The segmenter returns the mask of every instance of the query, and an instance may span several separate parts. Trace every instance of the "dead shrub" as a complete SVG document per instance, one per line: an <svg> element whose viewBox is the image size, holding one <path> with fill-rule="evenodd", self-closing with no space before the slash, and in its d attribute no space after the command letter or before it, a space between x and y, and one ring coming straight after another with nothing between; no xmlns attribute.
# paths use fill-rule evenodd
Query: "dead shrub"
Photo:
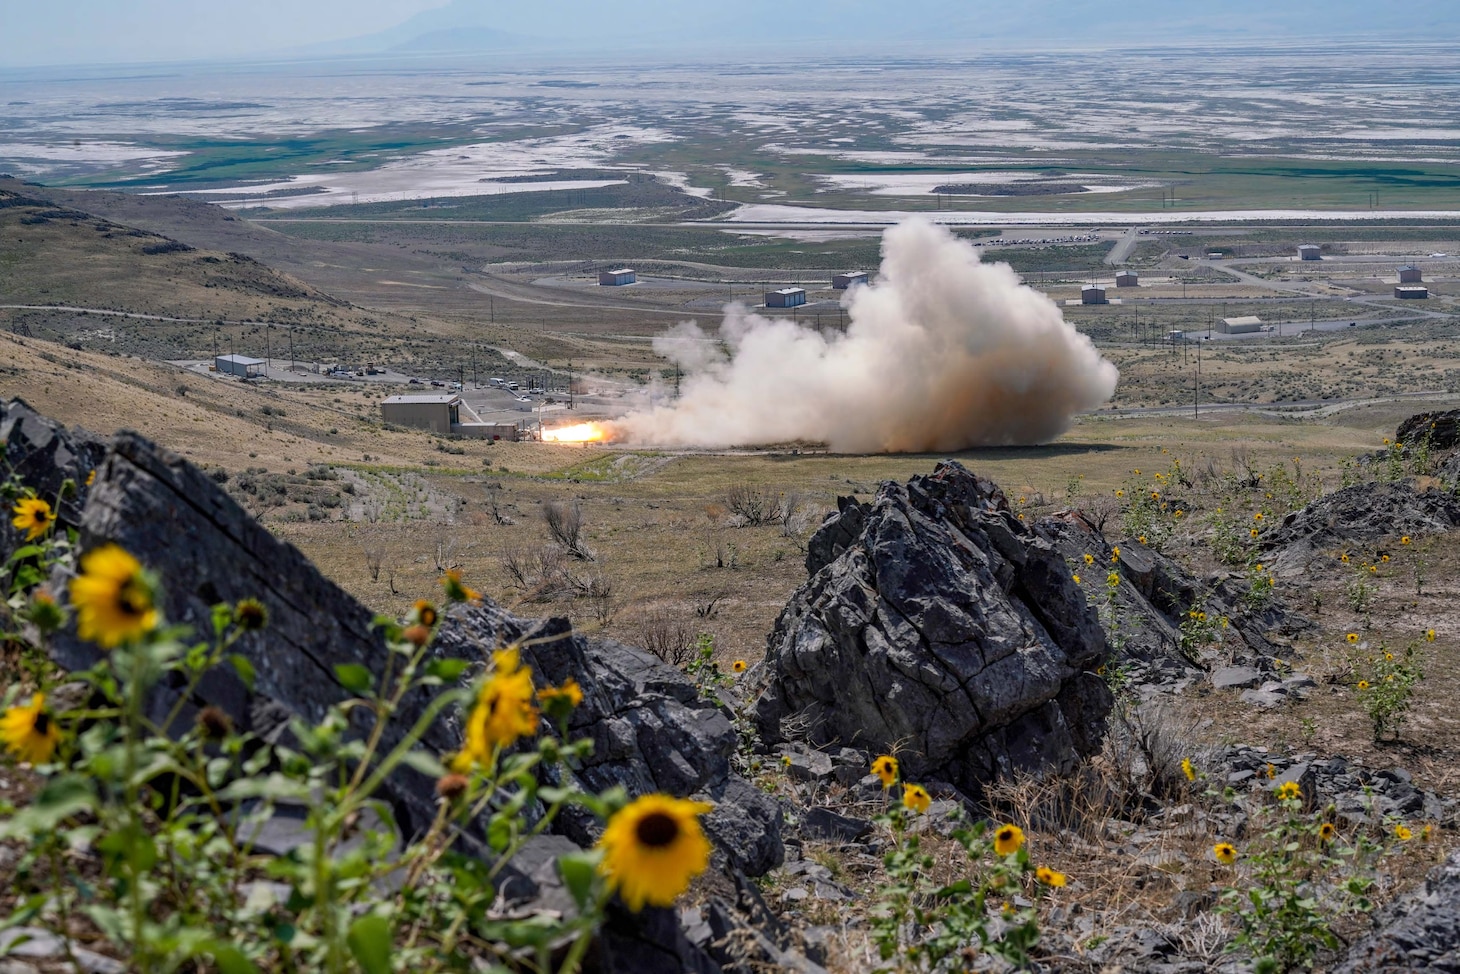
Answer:
<svg viewBox="0 0 1460 974"><path fill-rule="evenodd" d="M583 561L594 561L594 555L588 548L582 536L583 522L581 507L576 500L571 502L545 501L542 507L543 516L550 537L570 555Z"/></svg>
<svg viewBox="0 0 1460 974"><path fill-rule="evenodd" d="M723 504L732 516L733 523L737 526L762 526L777 519L780 508L779 497L776 492L768 488L746 484L734 485L727 491Z"/></svg>
<svg viewBox="0 0 1460 974"><path fill-rule="evenodd" d="M662 661L677 668L685 665L693 659L698 631L682 607L672 603L660 602L644 607L635 620L634 627L639 645Z"/></svg>

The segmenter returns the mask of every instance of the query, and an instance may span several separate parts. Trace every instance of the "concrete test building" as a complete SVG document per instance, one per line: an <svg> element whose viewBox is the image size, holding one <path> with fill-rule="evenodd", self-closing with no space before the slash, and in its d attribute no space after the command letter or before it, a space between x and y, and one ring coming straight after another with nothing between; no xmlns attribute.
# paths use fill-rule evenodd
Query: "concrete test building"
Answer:
<svg viewBox="0 0 1460 974"><path fill-rule="evenodd" d="M428 430L441 435L454 435L496 440L517 440L518 428L513 424L484 423L456 394L393 395L381 402L381 414L383 422ZM464 412L473 421L464 423L460 420Z"/></svg>
<svg viewBox="0 0 1460 974"><path fill-rule="evenodd" d="M806 304L806 289L791 287L765 293L765 306L769 308L789 308Z"/></svg>
<svg viewBox="0 0 1460 974"><path fill-rule="evenodd" d="M1417 265L1410 264L1398 267L1398 280L1400 284L1417 284L1422 282L1422 271Z"/></svg>
<svg viewBox="0 0 1460 974"><path fill-rule="evenodd" d="M1428 290L1426 286L1422 285L1397 285L1394 290L1394 297L1401 299L1426 299L1428 296Z"/></svg>
<svg viewBox="0 0 1460 974"><path fill-rule="evenodd" d="M1216 329L1219 333L1228 334L1242 334L1255 333L1262 330L1262 324L1259 316L1242 316L1240 317L1224 318L1219 321Z"/></svg>
<svg viewBox="0 0 1460 974"><path fill-rule="evenodd" d="M628 268L619 269L599 272L599 286L621 286L636 283L636 271Z"/></svg>
<svg viewBox="0 0 1460 974"><path fill-rule="evenodd" d="M1298 255L1300 260L1307 261L1317 261L1321 260L1321 246L1314 244L1308 244L1298 246Z"/></svg>
<svg viewBox="0 0 1460 974"><path fill-rule="evenodd" d="M1106 290L1104 287L1091 284L1082 287L1081 296L1081 303L1086 305L1107 304Z"/></svg>
<svg viewBox="0 0 1460 974"><path fill-rule="evenodd" d="M217 371L221 373L230 374L246 378L263 377L266 361L233 354L215 357L214 365Z"/></svg>
<svg viewBox="0 0 1460 974"><path fill-rule="evenodd" d="M839 274L834 276L832 284L834 289L845 290L855 285L864 284L868 284L868 274L865 272L858 271Z"/></svg>
<svg viewBox="0 0 1460 974"><path fill-rule="evenodd" d="M1134 287L1139 287L1139 278L1137 272L1128 270L1116 273L1115 282L1117 288Z"/></svg>

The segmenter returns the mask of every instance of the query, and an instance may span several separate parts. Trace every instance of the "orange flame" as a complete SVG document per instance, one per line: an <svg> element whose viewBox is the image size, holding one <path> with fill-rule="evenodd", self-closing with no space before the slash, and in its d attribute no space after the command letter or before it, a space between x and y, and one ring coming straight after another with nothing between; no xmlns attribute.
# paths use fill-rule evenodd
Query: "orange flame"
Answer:
<svg viewBox="0 0 1460 974"><path fill-rule="evenodd" d="M543 442L572 443L602 442L609 439L609 430L604 424L589 422L552 429L543 429L542 434Z"/></svg>

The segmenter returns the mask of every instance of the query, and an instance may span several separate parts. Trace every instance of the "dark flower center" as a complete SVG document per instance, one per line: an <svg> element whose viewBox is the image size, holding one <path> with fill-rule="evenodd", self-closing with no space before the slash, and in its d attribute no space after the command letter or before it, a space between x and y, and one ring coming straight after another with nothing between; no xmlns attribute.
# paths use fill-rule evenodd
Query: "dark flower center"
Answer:
<svg viewBox="0 0 1460 974"><path fill-rule="evenodd" d="M34 732L38 735L44 736L49 732L51 718L49 714L44 711L39 711L35 717L33 723Z"/></svg>
<svg viewBox="0 0 1460 974"><path fill-rule="evenodd" d="M43 508L34 509L33 516L36 523L40 525L46 524L50 518L50 512Z"/></svg>
<svg viewBox="0 0 1460 974"><path fill-rule="evenodd" d="M679 835L680 827L674 817L662 812L653 812L640 819L635 828L636 836L642 845L653 848L662 848L672 845Z"/></svg>
<svg viewBox="0 0 1460 974"><path fill-rule="evenodd" d="M118 591L117 606L122 613L137 617L144 615L151 607L150 593L134 578L125 582Z"/></svg>

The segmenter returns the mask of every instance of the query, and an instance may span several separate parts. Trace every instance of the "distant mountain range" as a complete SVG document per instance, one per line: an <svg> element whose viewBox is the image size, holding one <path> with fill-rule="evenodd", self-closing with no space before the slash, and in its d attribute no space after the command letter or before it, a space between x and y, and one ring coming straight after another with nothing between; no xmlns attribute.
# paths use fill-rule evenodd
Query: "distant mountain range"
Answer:
<svg viewBox="0 0 1460 974"><path fill-rule="evenodd" d="M384 53L650 49L675 46L700 52L727 45L799 46L824 53L826 44L900 45L924 43L938 47L982 41L1012 43L1031 48L1064 48L1089 43L1126 45L1328 41L1460 39L1460 5L1451 0L1416 0L1394 7L1376 5L1370 0L1331 0L1325 3L1278 4L1267 0L1216 0L1208 5L1174 4L1163 0L911 0L894 6L879 0L740 0L734 3L697 3L692 0L551 0L530 4L504 4L491 0L454 0L377 34L310 48L317 53Z"/></svg>

